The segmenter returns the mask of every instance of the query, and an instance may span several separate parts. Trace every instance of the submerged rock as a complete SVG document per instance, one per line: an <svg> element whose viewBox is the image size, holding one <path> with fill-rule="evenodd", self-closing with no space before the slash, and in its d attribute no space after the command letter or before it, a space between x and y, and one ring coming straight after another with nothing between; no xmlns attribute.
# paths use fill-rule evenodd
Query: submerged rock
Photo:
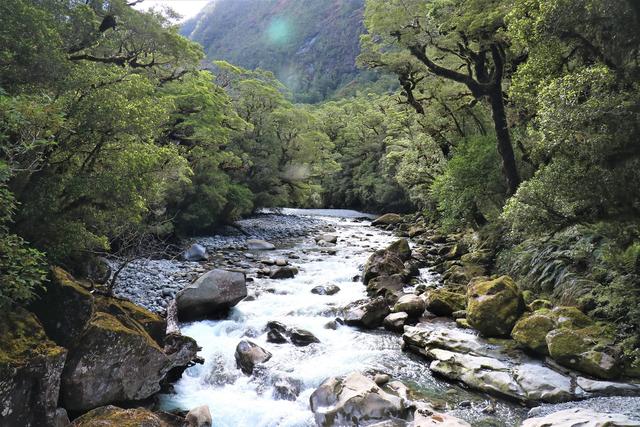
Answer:
<svg viewBox="0 0 640 427"><path fill-rule="evenodd" d="M251 341L243 340L236 346L235 357L236 363L239 369L246 375L251 375L256 365L267 361L272 357L271 353Z"/></svg>
<svg viewBox="0 0 640 427"><path fill-rule="evenodd" d="M509 276L503 276L494 280L477 282L470 285L468 291L467 320L471 326L486 336L505 336L510 334L516 322L524 310L524 301L521 293L514 281Z"/></svg>
<svg viewBox="0 0 640 427"><path fill-rule="evenodd" d="M57 415L57 406L61 376L67 354L67 350L57 345L47 337L41 324L33 314L21 308L15 308L0 313L0 424L8 426L30 426L53 425Z"/></svg>
<svg viewBox="0 0 640 427"><path fill-rule="evenodd" d="M359 373L352 373L344 377L339 378L333 377L326 380L313 393L310 398L310 403L316 422L319 426L354 425L371 424L377 420L383 421L392 418L407 419L411 412L411 403L401 396L402 393L392 392L390 388L382 389L372 380Z"/></svg>
<svg viewBox="0 0 640 427"><path fill-rule="evenodd" d="M218 314L234 306L247 296L247 291L245 275L242 273L217 269L209 272L200 277L196 281L179 292L176 297L178 315L181 320L192 320Z"/></svg>

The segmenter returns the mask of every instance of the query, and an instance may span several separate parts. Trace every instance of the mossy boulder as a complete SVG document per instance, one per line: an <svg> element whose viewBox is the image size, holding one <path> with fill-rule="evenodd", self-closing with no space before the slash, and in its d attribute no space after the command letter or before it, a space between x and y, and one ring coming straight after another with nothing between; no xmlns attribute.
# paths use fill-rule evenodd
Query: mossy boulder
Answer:
<svg viewBox="0 0 640 427"><path fill-rule="evenodd" d="M40 319L49 337L60 345L67 347L72 346L81 335L87 323L94 313L95 309L93 296L86 287L61 268L52 267L49 275L49 279L44 290L30 308Z"/></svg>
<svg viewBox="0 0 640 427"><path fill-rule="evenodd" d="M76 344L71 350L62 377L61 393L64 407L73 411L85 411L111 403L145 399L160 390L160 382L173 366L172 361L154 339L142 330L126 325L114 316L106 313L99 312L94 315Z"/></svg>
<svg viewBox="0 0 640 427"><path fill-rule="evenodd" d="M476 251L470 252L462 255L460 258L463 263L481 264L485 264L490 262L492 255L490 251L484 250L478 250Z"/></svg>
<svg viewBox="0 0 640 427"><path fill-rule="evenodd" d="M407 239L403 239L396 240L396 241L389 245L386 250L394 254L403 261L407 261L411 258L412 252Z"/></svg>
<svg viewBox="0 0 640 427"><path fill-rule="evenodd" d="M164 345L164 340L167 326L165 320L158 315L129 301L111 297L98 296L95 300L96 310L113 315L129 328L146 333L154 339L160 346Z"/></svg>
<svg viewBox="0 0 640 427"><path fill-rule="evenodd" d="M372 220L372 225L375 226L379 226L394 225L399 223L402 221L402 217L398 214L392 213L388 213L379 217L373 221Z"/></svg>
<svg viewBox="0 0 640 427"><path fill-rule="evenodd" d="M608 379L613 379L619 376L619 361L613 350L607 344L606 332L602 328L594 327L579 329L572 329L563 327L549 332L546 337L546 341L550 356L561 364L599 378Z"/></svg>
<svg viewBox="0 0 640 427"><path fill-rule="evenodd" d="M0 426L33 426L52 425L56 416L56 408L58 400L60 380L66 357L67 351L53 342L47 337L41 324L33 314L21 308L14 308L0 312Z"/></svg>
<svg viewBox="0 0 640 427"><path fill-rule="evenodd" d="M594 324L593 320L583 313L578 308L571 306L560 306L552 309L549 315L553 317L555 320L557 327L582 328L590 327Z"/></svg>
<svg viewBox="0 0 640 427"><path fill-rule="evenodd" d="M547 355L548 351L546 339L547 334L555 328L555 323L550 317L540 314L534 314L523 317L516 323L511 333L512 338L519 344L540 354Z"/></svg>
<svg viewBox="0 0 640 427"><path fill-rule="evenodd" d="M428 292L426 300L426 309L430 312L438 316L448 316L457 311L465 310L466 304L466 295L448 291L444 289L437 289Z"/></svg>
<svg viewBox="0 0 640 427"><path fill-rule="evenodd" d="M397 274L403 275L405 266L400 258L395 254L387 250L378 250L371 255L365 265L363 273L363 282L366 286L372 278L382 276L391 276Z"/></svg>
<svg viewBox="0 0 640 427"><path fill-rule="evenodd" d="M503 276L496 279L487 281L481 281L470 284L467 295L467 320L471 326L486 336L505 336L510 334L516 322L524 310L524 302L520 291L514 281L508 276Z"/></svg>
<svg viewBox="0 0 640 427"><path fill-rule="evenodd" d="M553 304L549 301L545 299L536 299L532 301L531 301L527 306L530 311L534 312L543 309L551 309L553 308ZM525 297L525 302L527 301Z"/></svg>
<svg viewBox="0 0 640 427"><path fill-rule="evenodd" d="M161 416L143 408L125 409L113 406L104 406L88 412L75 420L70 427L109 427L113 426L124 427L177 427L184 424L175 417L171 422L165 419Z"/></svg>

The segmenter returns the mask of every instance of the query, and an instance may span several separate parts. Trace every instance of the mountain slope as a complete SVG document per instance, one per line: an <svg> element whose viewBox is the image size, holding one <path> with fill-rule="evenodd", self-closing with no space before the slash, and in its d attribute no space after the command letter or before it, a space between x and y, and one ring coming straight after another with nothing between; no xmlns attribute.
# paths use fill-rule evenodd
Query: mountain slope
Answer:
<svg viewBox="0 0 640 427"><path fill-rule="evenodd" d="M181 33L203 45L209 59L222 59L249 69L261 68L272 72L293 91L298 101L315 102L326 98L359 75L355 65L355 59L359 52L359 36L364 32L363 19L364 0L214 0L196 17L184 24Z"/></svg>

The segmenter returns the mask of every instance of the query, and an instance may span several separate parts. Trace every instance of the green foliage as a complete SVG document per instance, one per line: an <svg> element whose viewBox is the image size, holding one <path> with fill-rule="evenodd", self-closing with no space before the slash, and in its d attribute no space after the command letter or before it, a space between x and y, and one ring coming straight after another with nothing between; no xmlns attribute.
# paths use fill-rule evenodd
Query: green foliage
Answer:
<svg viewBox="0 0 640 427"><path fill-rule="evenodd" d="M484 225L487 220L495 220L499 214L504 198L504 184L501 177L499 156L495 147L495 140L490 137L472 137L456 146L452 159L448 162L442 175L438 176L432 186L433 196L436 200L443 219L443 226L450 229L457 226L476 225Z"/></svg>

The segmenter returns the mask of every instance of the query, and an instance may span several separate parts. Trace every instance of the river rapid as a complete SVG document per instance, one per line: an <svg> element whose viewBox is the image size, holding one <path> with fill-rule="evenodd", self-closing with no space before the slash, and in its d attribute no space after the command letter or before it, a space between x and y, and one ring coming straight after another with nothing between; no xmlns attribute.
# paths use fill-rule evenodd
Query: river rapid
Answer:
<svg viewBox="0 0 640 427"><path fill-rule="evenodd" d="M334 252L317 246L314 240L319 227L310 228L307 235L283 240L274 251L254 251L247 255L248 259L285 258L301 271L294 279L276 280L248 275L254 279L248 283L250 298L239 303L224 320L186 323L181 325L182 333L194 338L202 348L200 354L206 362L188 369L174 387L173 393L159 396L163 410L187 410L205 404L209 406L213 417L213 425L218 427L267 426L315 426L309 403L310 394L328 377L343 375L354 371L386 373L406 384L412 392L412 398L428 400L441 410L466 420L474 425L510 426L519 424L528 410L516 404L469 391L433 377L425 361L401 350L401 336L384 330L368 331L340 325L334 330L325 327L338 316L341 308L366 296L365 288L357 277L372 251L385 247L395 239L391 233L372 227L362 214L351 211L333 211L285 210L283 214L314 218L315 225L320 221L339 238ZM269 343L266 339L266 323L273 320L312 332L321 342L304 347ZM244 375L236 366L234 353L240 339L249 339L272 353L273 357L250 376ZM330 284L339 285L340 291L333 296L311 294L313 287ZM427 284L436 279L428 270L422 270L420 280ZM488 406L496 411L490 414L485 413Z"/></svg>

